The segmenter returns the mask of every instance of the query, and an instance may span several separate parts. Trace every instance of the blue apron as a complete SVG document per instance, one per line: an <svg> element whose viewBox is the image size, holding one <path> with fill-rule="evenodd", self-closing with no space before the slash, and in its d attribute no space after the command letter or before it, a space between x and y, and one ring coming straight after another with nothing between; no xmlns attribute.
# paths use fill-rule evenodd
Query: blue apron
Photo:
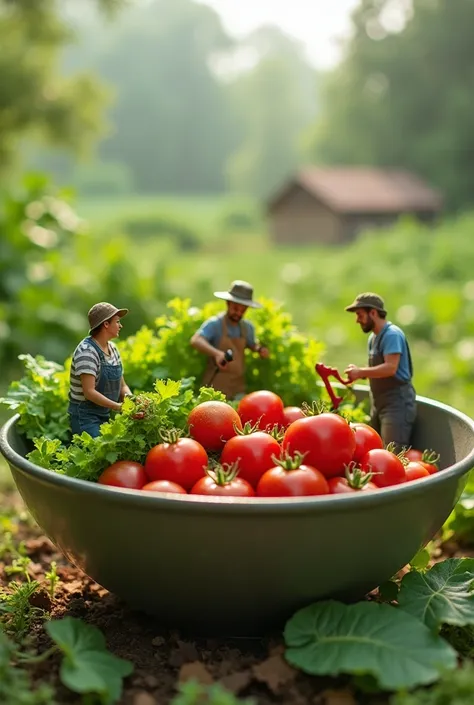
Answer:
<svg viewBox="0 0 474 705"><path fill-rule="evenodd" d="M73 434L80 434L85 431L93 437L100 436L100 426L109 419L111 410L105 407L102 407L88 400L79 402L75 401L70 401L68 410L71 428ZM97 350L100 358L100 369L95 389L109 399L118 402L120 397L121 383L123 372L123 367L121 362L117 365L113 365L108 362L105 355L100 347L92 337L89 337L85 340Z"/></svg>

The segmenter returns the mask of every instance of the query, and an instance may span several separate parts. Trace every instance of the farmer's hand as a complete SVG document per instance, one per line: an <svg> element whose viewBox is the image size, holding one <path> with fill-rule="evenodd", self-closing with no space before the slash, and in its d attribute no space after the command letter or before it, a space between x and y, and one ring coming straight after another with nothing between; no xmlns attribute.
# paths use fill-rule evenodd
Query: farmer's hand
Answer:
<svg viewBox="0 0 474 705"><path fill-rule="evenodd" d="M258 349L258 353L260 357L260 358L264 359L268 358L270 353L269 352L268 348L262 346Z"/></svg>
<svg viewBox="0 0 474 705"><path fill-rule="evenodd" d="M351 364L345 369L345 373L350 381L350 382L354 382L358 379L362 378L361 372L360 368L352 364Z"/></svg>
<svg viewBox="0 0 474 705"><path fill-rule="evenodd" d="M220 368L222 370L224 370L228 367L226 366L230 363L225 359L225 353L222 351L218 351L214 357L215 362L216 366Z"/></svg>

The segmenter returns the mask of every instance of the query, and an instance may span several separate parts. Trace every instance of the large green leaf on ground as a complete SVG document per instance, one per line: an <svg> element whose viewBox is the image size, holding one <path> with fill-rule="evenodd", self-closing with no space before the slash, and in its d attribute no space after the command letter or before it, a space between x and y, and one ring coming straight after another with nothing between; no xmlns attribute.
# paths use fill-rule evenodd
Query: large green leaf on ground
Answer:
<svg viewBox="0 0 474 705"><path fill-rule="evenodd" d="M284 635L287 648L285 657L289 663L312 675L337 676L341 674L364 675L372 676L383 690L394 690L428 684L437 681L442 669L452 669L456 667L456 653L451 646L417 619L406 612L388 605L371 602L363 602L348 606L334 601L327 601L314 604L297 612L287 623Z"/></svg>
<svg viewBox="0 0 474 705"><path fill-rule="evenodd" d="M449 559L436 564L428 571L423 573L412 571L403 577L398 598L398 603L402 609L416 617L432 629L438 629L443 624L448 624L462 626L474 624L474 559Z"/></svg>

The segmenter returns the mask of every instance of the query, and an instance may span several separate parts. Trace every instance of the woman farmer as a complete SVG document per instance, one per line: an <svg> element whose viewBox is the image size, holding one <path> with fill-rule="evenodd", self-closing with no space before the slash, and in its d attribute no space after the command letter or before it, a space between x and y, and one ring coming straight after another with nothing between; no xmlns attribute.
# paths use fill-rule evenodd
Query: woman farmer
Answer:
<svg viewBox="0 0 474 705"><path fill-rule="evenodd" d="M111 340L118 337L122 327L121 318L128 313L128 309L119 309L107 302L101 302L94 305L88 312L88 319L90 328L89 336L83 339L75 349L72 360L70 374L69 405L68 411L73 434L80 434L85 431L93 437L99 436L101 424L109 420L111 410L120 411L123 398L131 392L124 379L120 354Z"/></svg>

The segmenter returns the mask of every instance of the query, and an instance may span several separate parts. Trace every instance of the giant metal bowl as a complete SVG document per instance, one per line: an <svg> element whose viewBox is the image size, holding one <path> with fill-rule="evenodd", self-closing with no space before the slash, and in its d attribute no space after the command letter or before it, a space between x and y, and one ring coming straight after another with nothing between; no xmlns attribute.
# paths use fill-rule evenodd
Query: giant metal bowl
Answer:
<svg viewBox="0 0 474 705"><path fill-rule="evenodd" d="M372 493L312 498L253 499L237 498L216 499L196 496L163 496L105 487L90 482L73 479L44 470L24 458L29 448L16 429L17 415L7 422L0 433L0 450L9 463L16 486L35 520L66 557L101 585L123 598L129 605L157 616L162 625L200 634L257 635L269 629L280 627L295 610L321 598L357 599L386 580L407 563L439 530L462 492L469 471L474 465L474 422L455 409L418 396L418 417L413 446L421 448L434 448L441 454L443 471L428 478ZM356 391L360 400L368 393L364 388Z"/></svg>

